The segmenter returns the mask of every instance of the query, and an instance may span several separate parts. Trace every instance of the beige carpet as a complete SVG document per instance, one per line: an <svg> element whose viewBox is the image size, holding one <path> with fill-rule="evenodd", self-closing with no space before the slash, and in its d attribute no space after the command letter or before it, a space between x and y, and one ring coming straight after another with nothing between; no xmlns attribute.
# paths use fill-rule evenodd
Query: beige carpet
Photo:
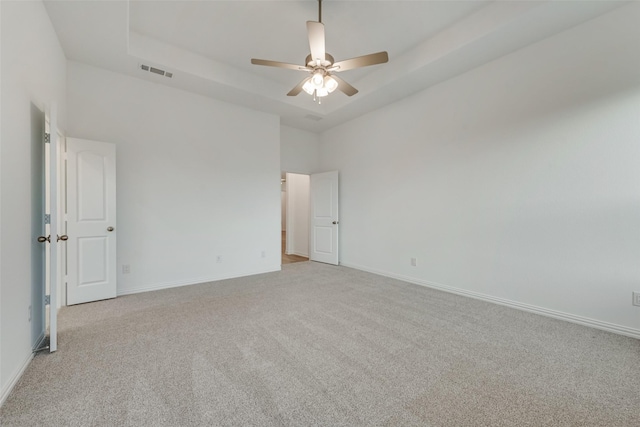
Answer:
<svg viewBox="0 0 640 427"><path fill-rule="evenodd" d="M340 267L306 262L285 266L282 272L134 295L63 309L60 314L59 352L37 356L0 412L1 426L185 426L190 425L269 426L640 426L640 341Z"/></svg>

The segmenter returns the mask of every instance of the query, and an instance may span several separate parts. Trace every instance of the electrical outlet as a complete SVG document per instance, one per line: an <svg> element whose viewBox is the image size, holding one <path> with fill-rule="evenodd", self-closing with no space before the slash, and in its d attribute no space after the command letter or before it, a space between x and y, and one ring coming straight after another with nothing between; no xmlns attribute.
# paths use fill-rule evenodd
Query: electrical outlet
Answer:
<svg viewBox="0 0 640 427"><path fill-rule="evenodd" d="M28 316L29 314L28 320L31 321L32 319L32 307L33 306L29 305L28 310Z"/></svg>
<svg viewBox="0 0 640 427"><path fill-rule="evenodd" d="M218 255L220 256L217 256L216 261L218 263L222 263L222 256Z"/></svg>
<svg viewBox="0 0 640 427"><path fill-rule="evenodd" d="M411 258L411 266L415 266L413 267L417 266L417 259L415 258Z"/></svg>
<svg viewBox="0 0 640 427"><path fill-rule="evenodd" d="M125 274L129 274L130 272L130 265L122 265L122 273Z"/></svg>
<svg viewBox="0 0 640 427"><path fill-rule="evenodd" d="M634 306L640 306L640 292L633 292L632 294L633 298L632 303Z"/></svg>
<svg viewBox="0 0 640 427"><path fill-rule="evenodd" d="M262 251L261 254L261 258L266 258L266 251Z"/></svg>

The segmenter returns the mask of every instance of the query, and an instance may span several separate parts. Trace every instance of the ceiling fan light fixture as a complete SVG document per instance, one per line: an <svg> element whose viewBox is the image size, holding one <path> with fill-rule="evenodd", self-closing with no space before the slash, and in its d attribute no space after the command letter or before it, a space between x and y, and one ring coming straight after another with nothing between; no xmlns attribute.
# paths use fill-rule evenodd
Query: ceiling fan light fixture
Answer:
<svg viewBox="0 0 640 427"><path fill-rule="evenodd" d="M324 76L323 75L322 71L317 72L309 79L303 84L302 89L307 93L315 98L319 98L324 97L333 92L338 87L338 83L335 79L328 75Z"/></svg>
<svg viewBox="0 0 640 427"><path fill-rule="evenodd" d="M310 54L305 58L305 65L301 66L293 64L261 59L251 58L251 64L269 66L308 72L308 76L287 93L287 96L296 96L303 91L313 96L314 101L320 102L320 98L328 95L337 89L348 96L353 96L359 91L344 80L333 74L344 71L388 62L388 52L383 51L336 62L333 57L325 49L325 32L322 20L322 0L318 0L319 12L318 21L307 21L307 32L310 50Z"/></svg>

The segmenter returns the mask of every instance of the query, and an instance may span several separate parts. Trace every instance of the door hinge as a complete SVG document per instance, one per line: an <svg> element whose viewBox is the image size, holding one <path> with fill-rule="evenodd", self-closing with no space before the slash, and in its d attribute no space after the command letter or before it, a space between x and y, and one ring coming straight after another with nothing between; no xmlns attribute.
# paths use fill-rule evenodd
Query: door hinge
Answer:
<svg viewBox="0 0 640 427"><path fill-rule="evenodd" d="M50 214L45 214L44 217L44 221L45 225L50 224L51 222L51 218Z"/></svg>
<svg viewBox="0 0 640 427"><path fill-rule="evenodd" d="M50 143L50 135L49 133L45 133L44 136L44 142L46 143Z"/></svg>
<svg viewBox="0 0 640 427"><path fill-rule="evenodd" d="M45 295L44 300L44 304L46 305L50 305L50 295Z"/></svg>

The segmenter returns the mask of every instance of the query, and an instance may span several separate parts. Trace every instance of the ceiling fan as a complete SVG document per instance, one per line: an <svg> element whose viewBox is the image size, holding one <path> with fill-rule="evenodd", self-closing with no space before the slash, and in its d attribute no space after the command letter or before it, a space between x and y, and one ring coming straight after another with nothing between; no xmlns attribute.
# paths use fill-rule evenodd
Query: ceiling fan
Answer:
<svg viewBox="0 0 640 427"><path fill-rule="evenodd" d="M306 57L304 66L268 60L251 58L251 64L269 66L304 71L310 74L290 91L286 96L296 96L303 90L314 97L320 104L320 99L337 89L349 96L355 95L359 91L334 73L362 67L384 63L388 62L388 53L384 51L336 62L332 56L325 51L325 38L324 25L322 21L322 0L318 0L319 6L319 14L318 21L307 21L307 28L310 50L311 54Z"/></svg>

